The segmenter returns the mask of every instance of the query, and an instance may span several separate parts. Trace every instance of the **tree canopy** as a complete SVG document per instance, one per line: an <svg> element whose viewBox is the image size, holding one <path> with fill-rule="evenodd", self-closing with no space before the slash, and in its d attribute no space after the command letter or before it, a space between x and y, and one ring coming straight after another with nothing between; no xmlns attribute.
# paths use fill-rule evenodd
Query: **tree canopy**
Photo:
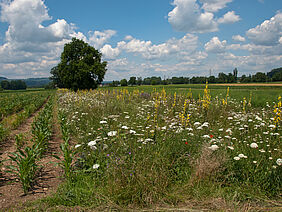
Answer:
<svg viewBox="0 0 282 212"><path fill-rule="evenodd" d="M2 81L1 82L1 87L6 90L25 90L27 87L25 82L21 80L15 80L7 81L9 80L4 80Z"/></svg>
<svg viewBox="0 0 282 212"><path fill-rule="evenodd" d="M59 64L51 69L51 73L52 75L51 79L57 87L62 88L68 88L76 91L79 89L93 89L97 88L99 84L101 84L104 78L106 71L107 62L102 62L102 54L97 50L93 47L81 40L74 38L70 43L65 44L64 49L61 55L61 60Z"/></svg>

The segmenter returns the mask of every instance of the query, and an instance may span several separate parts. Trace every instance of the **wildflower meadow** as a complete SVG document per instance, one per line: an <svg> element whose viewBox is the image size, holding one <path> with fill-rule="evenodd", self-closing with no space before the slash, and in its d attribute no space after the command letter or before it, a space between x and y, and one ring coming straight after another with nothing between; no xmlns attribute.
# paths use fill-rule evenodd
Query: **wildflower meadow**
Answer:
<svg viewBox="0 0 282 212"><path fill-rule="evenodd" d="M191 199L203 200L209 198L223 198L229 201L243 201L251 199L277 198L281 193L282 160L281 149L281 96L277 95L273 102L265 102L264 106L253 107L253 95L242 96L236 99L231 98L232 91L227 88L222 95L212 95L207 83L205 88L195 96L190 88L181 93L169 92L164 88L156 90L152 88L150 92L140 90L136 88L126 89L100 89L96 90L72 92L68 90L57 90L57 102L59 118L64 142L62 149L64 159L62 166L65 172L66 181L59 188L57 194L45 200L52 204L62 204L68 206L78 205L96 207L102 205L126 206L143 207L161 203L173 205Z"/></svg>

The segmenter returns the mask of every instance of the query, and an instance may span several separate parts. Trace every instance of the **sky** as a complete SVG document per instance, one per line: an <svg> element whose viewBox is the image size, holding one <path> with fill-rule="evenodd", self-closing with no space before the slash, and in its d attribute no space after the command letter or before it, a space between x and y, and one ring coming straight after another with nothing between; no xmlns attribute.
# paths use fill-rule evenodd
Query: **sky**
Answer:
<svg viewBox="0 0 282 212"><path fill-rule="evenodd" d="M145 78L146 77L157 76L168 78L175 76L191 77L196 76L209 76L210 72L216 77L220 72L229 73L237 67L239 76L253 74L257 72L267 72L282 66L282 0L276 0L80 0L0 0L0 76L15 79L45 77L49 77L51 68L59 63L64 44L70 42L72 37L81 39L100 51L103 56L103 60L108 62L105 80L119 80L133 76Z"/></svg>

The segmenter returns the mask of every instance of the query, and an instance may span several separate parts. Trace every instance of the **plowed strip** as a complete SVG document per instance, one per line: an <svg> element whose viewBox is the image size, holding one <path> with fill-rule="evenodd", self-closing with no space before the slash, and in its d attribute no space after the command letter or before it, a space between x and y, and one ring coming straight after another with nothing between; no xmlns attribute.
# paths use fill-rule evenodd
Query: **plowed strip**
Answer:
<svg viewBox="0 0 282 212"><path fill-rule="evenodd" d="M44 197L55 191L57 187L61 181L60 177L62 173L60 168L53 164L58 161L51 155L60 151L59 145L62 141L61 139L60 132L56 118L56 114L54 114L53 132L53 136L49 144L48 150L45 156L40 161L42 168L39 176L35 186L27 195L24 195L23 190L20 183L15 181L15 176L4 172L5 167L2 167L2 175L0 179L0 208L7 210L9 207L14 209L20 207L22 203ZM26 139L30 141L32 137L31 132L31 126L35 117L36 117L39 111L38 111L31 116L28 120L16 130L12 131L10 138L6 141L4 146L1 151L0 156L2 160L8 159L9 152L13 152L17 150L13 136L20 133L24 134ZM4 165L10 163L8 162L4 162Z"/></svg>

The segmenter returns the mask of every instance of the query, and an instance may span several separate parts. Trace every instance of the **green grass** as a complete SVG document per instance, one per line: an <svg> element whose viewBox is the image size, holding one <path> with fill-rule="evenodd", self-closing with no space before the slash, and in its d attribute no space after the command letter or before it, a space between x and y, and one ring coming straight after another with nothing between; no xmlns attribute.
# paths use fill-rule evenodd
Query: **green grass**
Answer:
<svg viewBox="0 0 282 212"><path fill-rule="evenodd" d="M248 99L251 97L253 107L265 107L268 101L270 105L274 101L276 101L278 97L282 95L282 87L266 86L268 87L262 86L230 86L230 97L239 101L242 101L244 97ZM143 91L147 93L151 93L154 89L159 92L164 88L168 94L172 94L176 93L182 95L188 95L190 88L194 98L198 99L196 98L203 95L203 91L206 85L202 84L186 84L184 85L168 85L162 86L164 85L150 86L151 85L145 86L139 86L117 87L111 87L99 88L102 90L119 90L126 89L130 92L137 89ZM227 91L228 87L219 85L210 84L209 87L212 98L216 98L217 96L220 98L225 98Z"/></svg>

